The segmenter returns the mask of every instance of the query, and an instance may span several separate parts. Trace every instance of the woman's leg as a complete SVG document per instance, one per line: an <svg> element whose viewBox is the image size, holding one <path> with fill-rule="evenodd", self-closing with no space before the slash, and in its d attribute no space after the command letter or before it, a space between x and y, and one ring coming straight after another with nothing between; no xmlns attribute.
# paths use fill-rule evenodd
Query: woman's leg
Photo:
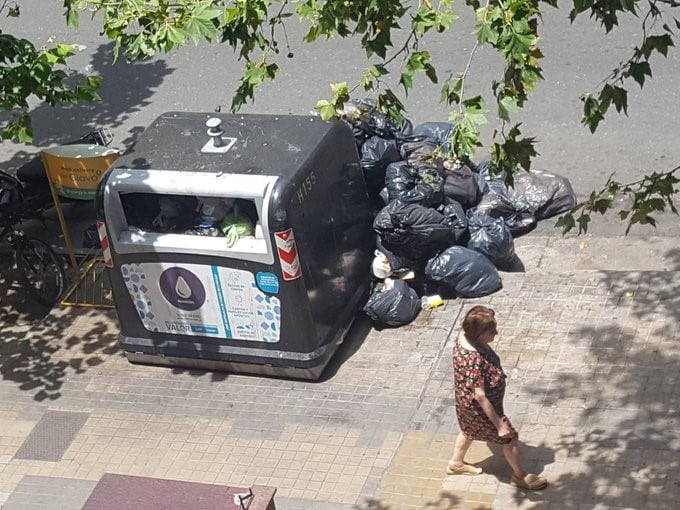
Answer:
<svg viewBox="0 0 680 510"><path fill-rule="evenodd" d="M514 475L518 478L523 479L527 474L522 465L518 447L519 443L518 439L516 436L512 442L502 445L504 455L512 470Z"/></svg>
<svg viewBox="0 0 680 510"><path fill-rule="evenodd" d="M472 439L469 439L460 431L455 441L453 458L449 461L449 465L456 466L462 466L464 463L464 458L473 441Z"/></svg>
<svg viewBox="0 0 680 510"><path fill-rule="evenodd" d="M480 468L470 465L464 463L464 457L473 441L472 439L468 439L461 431L457 437L455 443L453 456L449 462L447 468L447 474L465 474L470 475L481 474L482 470Z"/></svg>
<svg viewBox="0 0 680 510"><path fill-rule="evenodd" d="M519 450L519 443L517 436L509 443L503 445L503 452L506 459L512 468L513 474L511 484L526 490L540 490L545 488L549 484L545 478L532 474L527 473L522 465Z"/></svg>

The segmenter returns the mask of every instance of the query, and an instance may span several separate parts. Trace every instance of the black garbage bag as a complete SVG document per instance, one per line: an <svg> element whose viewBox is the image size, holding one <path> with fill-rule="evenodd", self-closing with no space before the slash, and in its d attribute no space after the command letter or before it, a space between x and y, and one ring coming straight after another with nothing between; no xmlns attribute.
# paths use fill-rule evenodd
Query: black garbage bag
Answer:
<svg viewBox="0 0 680 510"><path fill-rule="evenodd" d="M414 167L403 161L388 165L385 176L385 185L388 191L388 203L398 199L405 203L413 203L428 207L436 207L441 204L443 197L442 188L443 180L437 171L433 169L423 169L421 172Z"/></svg>
<svg viewBox="0 0 680 510"><path fill-rule="evenodd" d="M421 137L426 140L435 144L436 146L441 147L444 152L448 152L450 149L451 138L454 127L454 124L447 122L426 122L413 127L413 137Z"/></svg>
<svg viewBox="0 0 680 510"><path fill-rule="evenodd" d="M100 248L100 241L96 223L92 223L83 231L82 246L83 248L87 249Z"/></svg>
<svg viewBox="0 0 680 510"><path fill-rule="evenodd" d="M19 208L24 199L24 190L22 185L19 180L8 174L0 170L0 215L4 215L9 211L13 212Z"/></svg>
<svg viewBox="0 0 680 510"><path fill-rule="evenodd" d="M385 174L387 166L391 163L399 161L401 158L395 139L385 139L378 136L373 136L364 142L361 149L361 165L363 172L365 182L370 196L374 198L378 196L385 183Z"/></svg>
<svg viewBox="0 0 680 510"><path fill-rule="evenodd" d="M560 214L572 208L577 202L569 180L564 177L541 170L532 170L528 172L518 172L513 176L514 180L513 186L507 189L508 198L514 206L517 211L530 212L539 220Z"/></svg>
<svg viewBox="0 0 680 510"><path fill-rule="evenodd" d="M415 204L406 204L398 200L394 200L378 212L374 220L373 227L376 233L380 236L383 246L397 255L418 264L414 267L419 267L438 250L452 245L454 241L453 229L447 224L443 215L434 209Z"/></svg>
<svg viewBox="0 0 680 510"><path fill-rule="evenodd" d="M517 204L510 199L509 190L502 178L499 177L486 182L486 189L480 201L475 208L476 211L486 214L494 218L501 218L505 221L514 239L533 230L537 225L537 220L532 211L522 210L517 210ZM488 172L485 176L489 177Z"/></svg>
<svg viewBox="0 0 680 510"><path fill-rule="evenodd" d="M157 194L149 193L120 194L121 202L128 224L133 227L154 232L165 233L181 232L197 224L200 220L198 199L194 196Z"/></svg>
<svg viewBox="0 0 680 510"><path fill-rule="evenodd" d="M494 218L478 211L469 211L468 218L468 222L469 240L467 244L468 248L484 255L498 268L505 268L511 266L515 260L516 256L512 234L502 218Z"/></svg>
<svg viewBox="0 0 680 510"><path fill-rule="evenodd" d="M385 247L379 236L376 239L376 248L385 255L393 273L410 270L412 268L417 266L417 264L405 257L398 256L390 250Z"/></svg>
<svg viewBox="0 0 680 510"><path fill-rule="evenodd" d="M495 179L487 182L487 188L480 201L475 207L476 210L495 218L503 218L512 216L516 211L515 207L508 197L508 192L507 187L503 181L499 179Z"/></svg>
<svg viewBox="0 0 680 510"><path fill-rule="evenodd" d="M465 212L462 206L457 202L453 200L449 200L447 204L440 207L438 210L445 218L444 222L452 228L454 237L454 242L459 245L466 245L469 239L468 224L468 220Z"/></svg>
<svg viewBox="0 0 680 510"><path fill-rule="evenodd" d="M389 193L386 187L383 187L380 192L375 202L378 209L380 209L388 204L390 200L389 197Z"/></svg>
<svg viewBox="0 0 680 510"><path fill-rule="evenodd" d="M408 162L412 165L416 165L422 163L432 162L436 157L437 145L433 142L427 140L420 136L411 136L401 141L399 147L399 151L403 160Z"/></svg>
<svg viewBox="0 0 680 510"><path fill-rule="evenodd" d="M402 280L393 280L389 279L376 284L363 309L372 320L376 329L402 326L411 323L417 316L421 308L421 302L415 290L409 287L407 283Z"/></svg>
<svg viewBox="0 0 680 510"><path fill-rule="evenodd" d="M457 168L444 170L444 195L449 198L454 200L462 205L465 209L473 207L479 203L482 195L478 182L478 177L466 164Z"/></svg>
<svg viewBox="0 0 680 510"><path fill-rule="evenodd" d="M419 178L420 180L418 185L427 187L428 193L428 203L430 207L437 207L443 203L444 197L443 190L444 180L441 174L437 168L424 166L418 169Z"/></svg>
<svg viewBox="0 0 680 510"><path fill-rule="evenodd" d="M145 230L154 230L153 220L160 214L159 200L162 195L150 193L120 193L120 199L126 219L129 226Z"/></svg>
<svg viewBox="0 0 680 510"><path fill-rule="evenodd" d="M513 239L517 238L530 232L536 228L537 224L537 219L533 214L525 212L516 212L511 215L502 219L511 232Z"/></svg>
<svg viewBox="0 0 680 510"><path fill-rule="evenodd" d="M439 293L444 297L478 298L492 294L502 288L502 281L498 272L490 260L480 253L461 246L452 246L442 252L428 261L425 268L426 279L438 284Z"/></svg>
<svg viewBox="0 0 680 510"><path fill-rule="evenodd" d="M465 156L461 159L463 159L464 164L470 168L475 176L479 188L482 195L487 192L488 183L491 179L490 165L490 161L483 161L480 163L473 162L469 157Z"/></svg>
<svg viewBox="0 0 680 510"><path fill-rule="evenodd" d="M387 139L399 139L407 137L412 134L413 126L412 122L407 118L403 118L401 124L378 110L373 100L369 99L355 101L351 101L345 104L345 115L342 117L352 126L354 135L356 140L367 139L373 136L378 136Z"/></svg>
<svg viewBox="0 0 680 510"><path fill-rule="evenodd" d="M399 161L388 165L385 176L385 187L388 193L388 202L400 198L400 195L404 195L415 187L419 177L416 169L411 165L404 161Z"/></svg>

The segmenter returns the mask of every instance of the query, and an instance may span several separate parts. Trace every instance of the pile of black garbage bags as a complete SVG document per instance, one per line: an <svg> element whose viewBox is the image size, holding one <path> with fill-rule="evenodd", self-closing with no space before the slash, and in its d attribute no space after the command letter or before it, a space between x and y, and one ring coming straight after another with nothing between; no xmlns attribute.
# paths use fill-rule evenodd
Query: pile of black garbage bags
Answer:
<svg viewBox="0 0 680 510"><path fill-rule="evenodd" d="M451 166L441 155L447 152L453 124L445 122L428 122L415 126L406 119L399 125L367 103L360 103L346 118L353 130L369 195L375 203L377 212L373 225L377 238L372 270L375 280L364 310L378 329L403 326L413 321L421 310L424 296L437 294L443 298L477 298L491 294L503 288L499 271L514 271L521 263L515 255L513 239L531 231L539 221L569 210L577 201L567 178L540 170L516 173L512 187L506 184L504 175L494 175L486 163L476 164L468 159Z"/></svg>

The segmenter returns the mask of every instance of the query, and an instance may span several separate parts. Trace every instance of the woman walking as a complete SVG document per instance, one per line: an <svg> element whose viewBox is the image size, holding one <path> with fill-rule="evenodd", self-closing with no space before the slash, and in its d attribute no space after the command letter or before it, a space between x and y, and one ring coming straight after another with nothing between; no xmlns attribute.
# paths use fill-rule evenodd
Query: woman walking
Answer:
<svg viewBox="0 0 680 510"><path fill-rule="evenodd" d="M513 472L511 480L512 485L528 490L539 490L547 487L547 480L525 470L520 460L518 434L503 411L503 403L506 376L502 369L499 357L489 345L498 334L494 311L484 306L475 306L467 312L462 324L462 329L456 341L453 352L453 361L455 385L455 402L457 417L461 431L456 438L453 456L447 467L447 474L476 475L482 472L480 468L464 463L464 456L474 440L485 441L502 445L503 453Z"/></svg>

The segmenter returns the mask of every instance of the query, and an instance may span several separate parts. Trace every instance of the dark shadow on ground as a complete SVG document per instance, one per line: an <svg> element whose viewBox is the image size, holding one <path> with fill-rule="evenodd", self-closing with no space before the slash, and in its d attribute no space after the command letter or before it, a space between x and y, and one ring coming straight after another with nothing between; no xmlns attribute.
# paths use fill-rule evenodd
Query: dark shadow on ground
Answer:
<svg viewBox="0 0 680 510"><path fill-rule="evenodd" d="M5 253L5 247L8 251L11 248L3 246L0 258L0 322L3 326L3 328L20 323L29 323L43 319L49 312L51 308L42 305L36 302L26 290L22 288L16 268L13 263L11 252Z"/></svg>
<svg viewBox="0 0 680 510"><path fill-rule="evenodd" d="M91 59L92 73L103 77L101 92L102 101L53 107L42 103L30 112L34 129L34 143L25 150L19 150L4 166L6 170L15 170L38 154L40 148L66 143L79 138L92 130L104 127L113 129L124 126L132 114L151 104L154 91L174 69L168 66L164 60L156 59L146 62L126 63L124 57L113 63L113 43L106 43L99 46ZM145 126L131 126L126 126L127 138L114 140L111 146L124 150L134 142ZM85 76L75 75L73 80L82 80Z"/></svg>
<svg viewBox="0 0 680 510"><path fill-rule="evenodd" d="M318 382L326 382L334 377L341 366L349 359L357 353L367 336L373 328L372 322L361 309L357 314L352 325L346 333L343 341L327 365Z"/></svg>
<svg viewBox="0 0 680 510"><path fill-rule="evenodd" d="M448 491L441 491L434 499L425 503L423 510L431 509L444 510L452 510L458 508L462 501L460 497ZM378 499L367 498L364 503L352 506L357 510L398 510L400 507L384 503ZM488 507L480 504L477 508L470 506L464 507L472 510L488 510Z"/></svg>
<svg viewBox="0 0 680 510"><path fill-rule="evenodd" d="M0 374L3 379L15 382L20 390L30 393L35 401L55 400L61 397L61 388L70 375L83 373L90 367L96 366L112 355L120 355L117 343L117 333L109 331L109 322L103 314L112 313L103 310L83 308L53 309L37 304L17 282L15 268L4 256L0 265ZM87 329L70 330L76 321L90 325ZM83 316L89 317L89 321L82 321Z"/></svg>
<svg viewBox="0 0 680 510"><path fill-rule="evenodd" d="M577 320L564 341L571 346L573 366L563 366L548 386L536 387L536 394L545 392L545 403L572 410L572 415L561 419L577 434L550 441L564 457L557 460L574 463L549 487L549 501L562 501L565 507L594 504L609 507L656 508L674 508L680 498L680 394L680 351L677 343L680 336L680 283L677 271L611 272L600 273L601 299L605 299L604 304L596 307L598 320ZM668 254L674 268L680 267L680 250L674 250ZM542 412L548 424L551 410L544 402Z"/></svg>

